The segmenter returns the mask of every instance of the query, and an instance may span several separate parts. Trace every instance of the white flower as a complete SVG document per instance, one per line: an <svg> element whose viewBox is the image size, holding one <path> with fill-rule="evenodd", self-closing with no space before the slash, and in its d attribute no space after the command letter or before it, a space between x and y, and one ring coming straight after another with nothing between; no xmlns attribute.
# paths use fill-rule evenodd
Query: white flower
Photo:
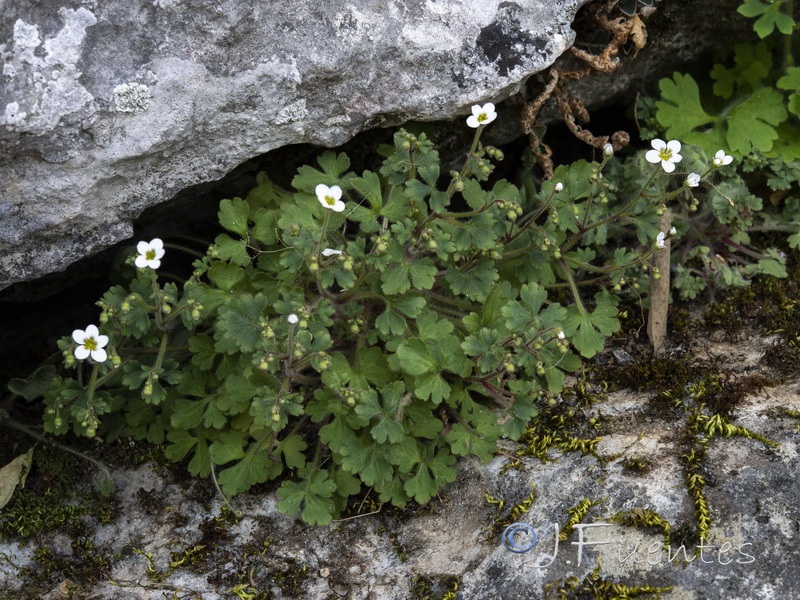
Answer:
<svg viewBox="0 0 800 600"><path fill-rule="evenodd" d="M496 119L497 115L495 111L495 105L490 102L481 107L480 105L473 105L472 110L472 115L467 120L467 125L472 128L477 128L480 126L489 124Z"/></svg>
<svg viewBox="0 0 800 600"><path fill-rule="evenodd" d="M290 324L294 324L298 323L299 319L297 315L292 313L293 314L288 315L287 319Z"/></svg>
<svg viewBox="0 0 800 600"><path fill-rule="evenodd" d="M557 331L557 337L560 339L565 339L565 334L563 330L559 329Z"/></svg>
<svg viewBox="0 0 800 600"><path fill-rule="evenodd" d="M603 152L605 156L609 157L613 156L614 152L613 147L610 143L607 143L603 145Z"/></svg>
<svg viewBox="0 0 800 600"><path fill-rule="evenodd" d="M701 177L698 173L690 173L687 177L684 184L688 187L696 187L700 184Z"/></svg>
<svg viewBox="0 0 800 600"><path fill-rule="evenodd" d="M663 232L659 232L656 239L655 245L657 249L664 249L665 247L665 242L666 234Z"/></svg>
<svg viewBox="0 0 800 600"><path fill-rule="evenodd" d="M84 360L90 356L95 361L99 363L103 362L107 360L107 354L103 347L107 345L109 338L104 335L100 335L97 326L93 325L88 325L85 331L76 329L72 334L72 338L78 345L74 352L75 357L80 360Z"/></svg>
<svg viewBox="0 0 800 600"><path fill-rule="evenodd" d="M645 156L646 160L654 164L660 163L665 172L672 173L675 169L675 163L679 162L683 158L679 153L681 149L681 143L675 140L665 142L660 139L654 139L651 143L653 149L648 151Z"/></svg>
<svg viewBox="0 0 800 600"><path fill-rule="evenodd" d="M557 193L561 193L559 192L563 191L564 187L562 182L557 182L554 187L554 191Z"/></svg>
<svg viewBox="0 0 800 600"><path fill-rule="evenodd" d="M315 190L318 200L326 209L330 209L336 212L342 212L345 208L345 203L341 201L342 191L339 186L335 186L329 187L323 184L318 184Z"/></svg>
<svg viewBox="0 0 800 600"><path fill-rule="evenodd" d="M142 268L149 267L153 269L160 268L161 260L165 253L162 240L157 237L149 242L141 241L137 244L137 251L139 254L134 261L137 268Z"/></svg>
<svg viewBox="0 0 800 600"><path fill-rule="evenodd" d="M670 231L669 232L670 237L675 236L677 233L677 231L675 227L671 227Z"/></svg>
<svg viewBox="0 0 800 600"><path fill-rule="evenodd" d="M730 164L734 158L731 156L726 154L724 150L720 150L716 152L716 153L712 163L715 167L719 167Z"/></svg>
<svg viewBox="0 0 800 600"><path fill-rule="evenodd" d="M343 251L334 249L326 248L328 249L323 250L321 254L326 257L332 256L335 255L341 255Z"/></svg>

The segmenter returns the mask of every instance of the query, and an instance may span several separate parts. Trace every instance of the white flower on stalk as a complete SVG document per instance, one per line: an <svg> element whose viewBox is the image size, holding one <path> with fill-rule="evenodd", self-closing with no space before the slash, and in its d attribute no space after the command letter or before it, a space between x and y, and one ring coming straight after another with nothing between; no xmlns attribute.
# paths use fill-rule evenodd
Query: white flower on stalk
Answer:
<svg viewBox="0 0 800 600"><path fill-rule="evenodd" d="M564 187L562 182L557 182L554 187L554 191L557 193L561 193L559 192L563 191Z"/></svg>
<svg viewBox="0 0 800 600"><path fill-rule="evenodd" d="M726 154L724 150L720 150L716 152L715 156L712 160L713 167L719 167L727 165L731 163L734 157Z"/></svg>
<svg viewBox="0 0 800 600"><path fill-rule="evenodd" d="M690 173L687 177L684 184L688 187L696 187L700 184L701 177L698 173Z"/></svg>
<svg viewBox="0 0 800 600"><path fill-rule="evenodd" d="M680 162L683 158L679 153L681 149L681 143L675 140L665 142L660 139L654 139L651 143L653 149L648 151L645 156L646 160L651 163L656 164L660 163L666 173L672 173L675 169L675 163Z"/></svg>
<svg viewBox="0 0 800 600"><path fill-rule="evenodd" d="M605 156L609 157L613 156L614 152L614 150L612 144L608 143L607 143L603 145L602 149Z"/></svg>
<svg viewBox="0 0 800 600"><path fill-rule="evenodd" d="M557 335L558 339L565 339L566 336L565 335L564 331L560 329L557 329Z"/></svg>
<svg viewBox="0 0 800 600"><path fill-rule="evenodd" d="M287 320L290 324L296 324L299 322L299 318L296 314L292 313L293 314L288 315Z"/></svg>
<svg viewBox="0 0 800 600"><path fill-rule="evenodd" d="M467 118L467 125L472 128L477 128L480 126L489 124L496 119L497 115L495 111L495 105L490 102L485 104L481 107L480 105L473 105L472 110L472 115Z"/></svg>
<svg viewBox="0 0 800 600"><path fill-rule="evenodd" d="M666 234L663 232L659 232L656 239L655 245L657 249L663 249L665 248L665 244Z"/></svg>
<svg viewBox="0 0 800 600"><path fill-rule="evenodd" d="M158 269L161 264L161 259L165 253L162 240L157 237L149 242L142 241L138 242L137 247L138 255L135 260L135 266L138 268L144 268L148 267L154 269Z"/></svg>
<svg viewBox="0 0 800 600"><path fill-rule="evenodd" d="M345 208L345 203L341 201L342 191L339 186L335 186L329 187L323 184L316 185L315 193L322 206L335 212L343 212Z"/></svg>
<svg viewBox="0 0 800 600"><path fill-rule="evenodd" d="M328 257L336 255L341 255L343 251L334 249L328 248L321 252L322 256Z"/></svg>
<svg viewBox="0 0 800 600"><path fill-rule="evenodd" d="M677 233L677 231L675 227L671 227L669 234L670 237L675 236Z"/></svg>
<svg viewBox="0 0 800 600"><path fill-rule="evenodd" d="M93 360L99 363L107 361L107 353L103 348L107 345L109 338L104 335L100 335L97 326L93 325L87 326L86 330L81 330L77 329L73 331L72 338L78 345L74 352L75 357L81 361L91 356Z"/></svg>

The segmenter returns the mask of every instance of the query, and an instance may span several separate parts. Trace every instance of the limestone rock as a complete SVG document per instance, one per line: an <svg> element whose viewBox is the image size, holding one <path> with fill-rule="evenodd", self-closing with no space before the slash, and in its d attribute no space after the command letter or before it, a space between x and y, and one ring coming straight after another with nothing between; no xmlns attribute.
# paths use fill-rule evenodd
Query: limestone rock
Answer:
<svg viewBox="0 0 800 600"><path fill-rule="evenodd" d="M468 113L471 104L510 97L530 75L547 67L573 42L572 19L585 0L484 0L315 2L308 0L220 0L156 0L132 3L119 0L35 0L0 4L0 46L4 82L0 94L0 288L64 268L72 262L133 234L131 222L146 208L167 200L187 186L217 179L247 159L288 144L309 143L335 147L366 128L397 124L409 119L436 120Z"/></svg>

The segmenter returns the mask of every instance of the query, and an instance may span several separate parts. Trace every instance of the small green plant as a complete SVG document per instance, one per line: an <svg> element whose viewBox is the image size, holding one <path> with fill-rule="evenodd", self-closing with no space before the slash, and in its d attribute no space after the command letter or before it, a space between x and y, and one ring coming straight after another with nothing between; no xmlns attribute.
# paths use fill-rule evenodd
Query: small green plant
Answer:
<svg viewBox="0 0 800 600"><path fill-rule="evenodd" d="M741 161L738 173L728 166L724 183L707 181L687 230L679 228L679 238L673 246L673 259L677 266L676 288L684 298L693 298L709 286L725 288L746 286L756 273L786 278L785 256L775 248L758 248L751 239L752 234L763 232L787 232L789 247L800 248L800 215L797 192L800 178L797 162L800 156L800 68L794 66L792 33L798 28L792 17L792 0L745 0L738 12L749 17L759 17L753 27L761 38L769 37L777 29L784 37L734 45L732 64L716 63L710 73L713 86L700 85L691 75L678 73L660 81L661 98L655 102L645 102L640 110L645 127L643 135L651 137L662 133L697 146L710 153L721 147ZM766 187L773 191L767 203L749 191Z"/></svg>
<svg viewBox="0 0 800 600"><path fill-rule="evenodd" d="M317 524L329 524L364 486L374 489L383 503L427 502L456 477L455 458L471 453L489 461L500 437L520 439L541 402L564 389L563 377L602 349L606 337L619 330L615 292L638 287L637 278L675 230L661 231L658 223L668 201L691 198L692 178L673 188L662 179L681 159L679 142L653 141L653 149L619 164L609 144L600 163L581 161L557 168L553 180L518 187L504 179L488 184L501 150L480 144L481 131L497 117L493 105L475 106L467 124L477 130L463 169L442 177L438 155L428 138L401 130L378 172L351 173L347 156L325 151L314 166L302 166L292 182L296 192L281 191L262 174L249 196L221 201L218 219L227 232L219 235L183 286L160 282L157 273L166 248L159 239L137 244L137 277L126 287L114 286L101 299L100 328L91 325L58 342L69 372L53 377L44 394L46 431L116 439L123 435L165 445L168 459L186 461L193 476L212 477L223 493L230 496L263 482L280 479L278 510Z"/></svg>

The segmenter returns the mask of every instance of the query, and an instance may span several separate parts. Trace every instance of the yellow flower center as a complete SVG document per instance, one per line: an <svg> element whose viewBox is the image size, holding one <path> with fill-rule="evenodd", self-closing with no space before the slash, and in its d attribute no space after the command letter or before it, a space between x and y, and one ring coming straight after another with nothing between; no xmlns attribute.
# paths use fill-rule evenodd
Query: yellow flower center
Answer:
<svg viewBox="0 0 800 600"><path fill-rule="evenodd" d="M667 161L671 159L672 157L672 152L669 148L665 148L659 151L659 157L663 160Z"/></svg>
<svg viewBox="0 0 800 600"><path fill-rule="evenodd" d="M87 350L92 351L96 349L97 349L97 344L96 340L92 337L88 337L90 338L85 339L83 343L84 346Z"/></svg>
<svg viewBox="0 0 800 600"><path fill-rule="evenodd" d="M477 120L479 123L484 121L487 120L488 117L486 113L481 113L481 114L477 116Z"/></svg>
<svg viewBox="0 0 800 600"><path fill-rule="evenodd" d="M335 205L336 201L333 197L329 196L325 196L325 200L328 205L331 206Z"/></svg>
<svg viewBox="0 0 800 600"><path fill-rule="evenodd" d="M145 257L148 261L153 260L156 258L156 252L154 249L150 249L145 253Z"/></svg>

